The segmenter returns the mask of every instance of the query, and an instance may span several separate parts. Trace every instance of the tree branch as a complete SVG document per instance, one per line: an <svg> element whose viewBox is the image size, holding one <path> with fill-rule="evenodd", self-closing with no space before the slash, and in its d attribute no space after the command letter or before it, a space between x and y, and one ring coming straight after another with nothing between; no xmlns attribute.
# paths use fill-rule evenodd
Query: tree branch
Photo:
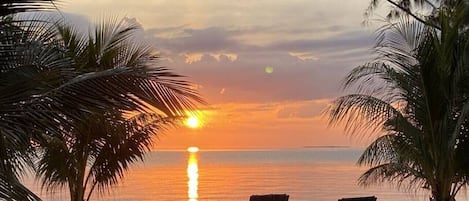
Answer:
<svg viewBox="0 0 469 201"><path fill-rule="evenodd" d="M425 0L426 3L430 5L433 9L437 9L437 7L432 3L428 0Z"/></svg>
<svg viewBox="0 0 469 201"><path fill-rule="evenodd" d="M424 24L435 28L439 30L441 29L440 27L434 24L432 24L421 18L415 14L411 12L409 8L406 8L391 0L385 0L389 3L395 6L403 11L414 18L416 20ZM434 8L434 5L430 3L430 6L431 4Z"/></svg>

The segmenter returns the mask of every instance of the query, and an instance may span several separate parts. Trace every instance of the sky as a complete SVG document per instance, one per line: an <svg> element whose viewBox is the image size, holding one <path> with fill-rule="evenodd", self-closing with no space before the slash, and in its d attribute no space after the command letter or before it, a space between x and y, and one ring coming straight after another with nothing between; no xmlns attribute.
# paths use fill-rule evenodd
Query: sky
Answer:
<svg viewBox="0 0 469 201"><path fill-rule="evenodd" d="M141 29L137 34L148 43L153 44L161 56L160 65L171 68L174 72L187 76L187 80L193 82L209 105L203 106L201 118L203 125L195 129L184 127L168 130L157 139L156 149L183 149L190 146L197 146L203 149L230 149L299 148L307 146L362 146L367 140L344 134L342 127L330 128L323 113L332 100L346 93L341 90L341 81L351 69L370 60L374 38L375 22L368 26L363 25L364 18L363 14L370 0L230 0L171 0L82 0L61 2L60 10L80 27L110 16L117 16L140 25Z"/></svg>

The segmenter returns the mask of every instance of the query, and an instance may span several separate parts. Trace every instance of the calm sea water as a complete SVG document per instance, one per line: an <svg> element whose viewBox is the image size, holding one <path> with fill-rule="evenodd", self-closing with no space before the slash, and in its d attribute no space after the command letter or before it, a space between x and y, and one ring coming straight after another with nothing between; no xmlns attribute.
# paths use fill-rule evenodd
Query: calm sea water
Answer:
<svg viewBox="0 0 469 201"><path fill-rule="evenodd" d="M248 201L250 195L255 194L285 193L290 195L290 201L316 201L337 200L344 197L369 196L373 195L377 196L379 201L389 201L393 200L408 201L414 200L418 201L428 200L428 196L423 192L411 192L401 191L386 185L364 188L357 185L357 178L366 169L355 166L355 162L362 151L358 149L342 148L322 148L318 149L286 150L226 151L201 151L197 153L189 153L185 151L158 151L149 153L144 163L136 165L129 171L123 181L106 195L96 195L93 200L142 201ZM34 189L46 200L69 200L68 195L64 192L41 193L35 182L31 179L26 179L26 183ZM469 200L462 192L458 200Z"/></svg>

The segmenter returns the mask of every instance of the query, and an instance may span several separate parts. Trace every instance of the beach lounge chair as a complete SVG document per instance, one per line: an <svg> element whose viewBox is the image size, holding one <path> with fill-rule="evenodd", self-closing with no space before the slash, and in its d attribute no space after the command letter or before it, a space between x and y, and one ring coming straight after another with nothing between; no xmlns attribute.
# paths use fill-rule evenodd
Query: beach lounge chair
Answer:
<svg viewBox="0 0 469 201"><path fill-rule="evenodd" d="M288 201L289 197L289 195L285 194L269 194L267 195L254 195L250 196L250 200L248 201Z"/></svg>
<svg viewBox="0 0 469 201"><path fill-rule="evenodd" d="M337 201L375 201L378 199L374 196L369 196L367 197L362 197L346 198L342 198Z"/></svg>

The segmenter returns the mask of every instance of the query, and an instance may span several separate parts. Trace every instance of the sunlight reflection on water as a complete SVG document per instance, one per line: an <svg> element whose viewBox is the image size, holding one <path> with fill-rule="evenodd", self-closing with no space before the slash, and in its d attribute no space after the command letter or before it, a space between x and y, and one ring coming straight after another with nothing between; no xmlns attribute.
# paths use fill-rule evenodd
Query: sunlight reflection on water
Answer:
<svg viewBox="0 0 469 201"><path fill-rule="evenodd" d="M195 152L190 152L187 164L188 190L188 201L197 201L198 199L198 176L199 176L198 172L198 168L197 153Z"/></svg>
<svg viewBox="0 0 469 201"><path fill-rule="evenodd" d="M110 188L111 194L101 195L97 192L90 201L215 201L237 201L248 200L251 194L288 193L291 201L316 201L337 200L344 197L354 197L375 195L379 201L429 201L426 192L407 192L403 189L399 191L389 185L371 186L365 188L357 185L357 180L367 167L359 167L354 163L363 150L347 149L303 149L301 150L274 150L200 151L196 153L191 153L187 150L179 151L162 151L152 152L147 155L145 163L140 163L131 168L122 181L114 188ZM44 201L58 201L69 200L67 189L59 189L51 193L41 192L39 188L41 182L34 182L34 176L25 178L25 184L40 195ZM456 201L469 201L469 190L464 189Z"/></svg>

